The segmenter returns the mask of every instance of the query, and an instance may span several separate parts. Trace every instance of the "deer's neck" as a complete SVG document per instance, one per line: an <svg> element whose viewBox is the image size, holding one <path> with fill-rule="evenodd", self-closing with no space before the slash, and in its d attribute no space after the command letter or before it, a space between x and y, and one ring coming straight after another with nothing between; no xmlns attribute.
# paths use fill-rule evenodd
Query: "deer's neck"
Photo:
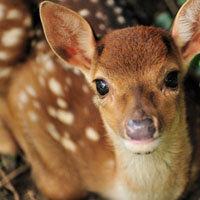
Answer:
<svg viewBox="0 0 200 200"><path fill-rule="evenodd" d="M186 123L176 123L173 129L172 127L171 132L163 133L159 147L151 154L140 154L142 155L135 154L127 149L121 144L114 140L115 145L115 149L117 166L116 173L118 178L129 190L134 192L133 196L130 195L132 199L174 199L178 197L183 191L189 179L188 174L192 150L187 130ZM156 192L160 190L160 193ZM146 195L145 197L142 195ZM173 193L172 195L171 190Z"/></svg>

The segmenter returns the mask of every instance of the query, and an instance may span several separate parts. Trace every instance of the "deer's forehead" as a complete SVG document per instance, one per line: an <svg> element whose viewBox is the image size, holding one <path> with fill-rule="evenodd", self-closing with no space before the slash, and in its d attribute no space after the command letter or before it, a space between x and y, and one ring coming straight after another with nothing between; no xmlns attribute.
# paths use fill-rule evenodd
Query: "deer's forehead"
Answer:
<svg viewBox="0 0 200 200"><path fill-rule="evenodd" d="M140 27L130 28L124 29L112 32L105 37L98 43L97 48L97 59L98 65L101 71L103 70L106 73L113 74L114 76L115 73L123 75L127 77L127 73L130 74L141 73L141 74L153 72L155 74L160 71L166 61L169 57L175 57L175 55L172 55L175 47L171 38L169 34L162 30L154 27L150 27L138 26Z"/></svg>

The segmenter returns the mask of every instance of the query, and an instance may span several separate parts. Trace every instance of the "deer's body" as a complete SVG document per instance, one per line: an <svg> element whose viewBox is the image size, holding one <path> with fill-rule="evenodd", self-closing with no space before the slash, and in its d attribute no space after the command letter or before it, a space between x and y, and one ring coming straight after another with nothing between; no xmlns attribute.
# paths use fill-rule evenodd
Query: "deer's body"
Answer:
<svg viewBox="0 0 200 200"><path fill-rule="evenodd" d="M178 200L186 190L188 185L194 181L199 170L198 152L194 160L192 156L200 150L193 148L186 120L186 112L182 82L188 61L191 56L187 51L187 45L183 51L181 37L177 38L180 45L173 39L177 37L176 21L172 36L158 28L140 26L113 31L107 34L100 40L96 42L88 24L80 16L65 8L49 2L44 2L41 7L41 16L46 36L51 47L56 54L68 63L67 64L55 57L45 42L41 42L36 48L34 54L16 74L12 81L7 100L10 120L5 120L10 126L17 141L24 151L32 167L33 176L38 186L45 195L51 199L80 199L86 195L88 191L97 193L108 199L117 200L138 200ZM77 67L85 74L87 82L78 69L71 67ZM98 92L94 93L90 87L95 88L95 83ZM194 2L191 0L189 5Z"/></svg>
<svg viewBox="0 0 200 200"><path fill-rule="evenodd" d="M79 72L69 68L66 69L66 65L59 62L48 48L47 44L38 51L37 55L20 70L13 81L9 97L9 104L15 121L16 129L15 135L20 145L25 151L32 164L33 174L40 189L49 196L64 198L66 194L75 195L82 195L86 189L89 191L96 192L109 199L160 199L175 199L183 192L189 177L189 168L191 156L191 147L184 123L178 133L173 132L174 135L170 142L170 150L164 151L165 147L161 145L160 149L152 154L146 155L137 155L127 150L119 151L113 148L112 142L108 139L99 113L93 100L94 94L84 77ZM55 76L59 77L59 81L65 82L65 86L61 85L61 92L56 94L49 85ZM72 123L58 114L60 110L75 114L74 119ZM87 135L86 131L88 128L96 132ZM48 68L47 62L51 62L53 59L55 64ZM61 99L67 104L66 109L64 103L59 105L58 100ZM46 55L49 55L48 60L42 60ZM71 199L70 195L67 199ZM77 156L79 159L77 163Z"/></svg>

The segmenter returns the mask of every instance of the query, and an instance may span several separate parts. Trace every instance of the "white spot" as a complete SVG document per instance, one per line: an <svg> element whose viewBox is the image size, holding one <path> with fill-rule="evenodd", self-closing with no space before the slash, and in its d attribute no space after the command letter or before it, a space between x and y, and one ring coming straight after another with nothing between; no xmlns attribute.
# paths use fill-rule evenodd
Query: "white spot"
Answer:
<svg viewBox="0 0 200 200"><path fill-rule="evenodd" d="M117 17L117 22L120 24L124 24L125 22L125 18L121 15Z"/></svg>
<svg viewBox="0 0 200 200"><path fill-rule="evenodd" d="M91 3L98 3L100 1L98 0L90 0Z"/></svg>
<svg viewBox="0 0 200 200"><path fill-rule="evenodd" d="M118 15L122 13L122 8L118 7L114 7L114 13Z"/></svg>
<svg viewBox="0 0 200 200"><path fill-rule="evenodd" d="M100 30L105 30L106 28L107 27L103 24L100 24L99 27Z"/></svg>
<svg viewBox="0 0 200 200"><path fill-rule="evenodd" d="M23 23L26 27L30 27L32 24L32 20L30 16L29 16L25 17L25 18L23 22Z"/></svg>
<svg viewBox="0 0 200 200"><path fill-rule="evenodd" d="M3 60L7 60L9 58L8 53L4 52L5 51L0 51L0 59Z"/></svg>
<svg viewBox="0 0 200 200"><path fill-rule="evenodd" d="M75 68L73 69L75 70L73 70L76 75L80 75L81 73L79 69Z"/></svg>
<svg viewBox="0 0 200 200"><path fill-rule="evenodd" d="M99 133L98 135L97 130L96 132L93 128L89 127L85 129L87 130L86 131L85 134L86 132L86 137L91 140L94 141L98 141L99 139Z"/></svg>
<svg viewBox="0 0 200 200"><path fill-rule="evenodd" d="M103 14L103 13L99 11L98 12L97 11L95 15L98 19L102 19L104 15Z"/></svg>
<svg viewBox="0 0 200 200"><path fill-rule="evenodd" d="M109 6L114 6L115 3L114 0L106 0L106 5Z"/></svg>
<svg viewBox="0 0 200 200"><path fill-rule="evenodd" d="M60 135L56 128L52 123L48 123L47 126L46 125L48 131L53 138L58 141L60 140Z"/></svg>
<svg viewBox="0 0 200 200"><path fill-rule="evenodd" d="M18 19L22 18L22 14L19 10L15 9L11 9L8 13L7 15L7 19Z"/></svg>
<svg viewBox="0 0 200 200"><path fill-rule="evenodd" d="M86 17L90 15L90 11L87 9L83 9L78 12L82 17Z"/></svg>
<svg viewBox="0 0 200 200"><path fill-rule="evenodd" d="M41 41L37 43L36 48L40 50L45 48L46 44L46 42L45 41Z"/></svg>
<svg viewBox="0 0 200 200"><path fill-rule="evenodd" d="M69 138L63 137L61 140L61 142L64 148L70 151L75 152L77 149L77 147L75 143Z"/></svg>
<svg viewBox="0 0 200 200"><path fill-rule="evenodd" d="M24 91L21 91L19 94L19 98L22 103L27 103L29 99L27 95Z"/></svg>
<svg viewBox="0 0 200 200"><path fill-rule="evenodd" d="M34 87L31 87L30 85L26 87L26 89L29 95L31 95L33 97L37 97L37 93L36 92L33 88Z"/></svg>
<svg viewBox="0 0 200 200"><path fill-rule="evenodd" d="M48 114L52 117L56 117L57 116L57 112L56 109L51 106L48 106L47 109Z"/></svg>
<svg viewBox="0 0 200 200"><path fill-rule="evenodd" d="M46 61L45 64L45 68L50 72L52 72L54 69L54 64L52 60L50 59Z"/></svg>
<svg viewBox="0 0 200 200"><path fill-rule="evenodd" d="M92 100L95 106L98 106L98 100L97 96L93 96Z"/></svg>
<svg viewBox="0 0 200 200"><path fill-rule="evenodd" d="M68 77L65 79L67 84L70 86L72 85L72 81L70 77Z"/></svg>
<svg viewBox="0 0 200 200"><path fill-rule="evenodd" d="M98 33L96 34L99 39L102 35Z"/></svg>
<svg viewBox="0 0 200 200"><path fill-rule="evenodd" d="M36 29L35 32L36 36L41 37L43 32L42 31L41 29Z"/></svg>
<svg viewBox="0 0 200 200"><path fill-rule="evenodd" d="M2 68L4 69L0 69L0 78L4 78L9 76L12 70L11 68Z"/></svg>
<svg viewBox="0 0 200 200"><path fill-rule="evenodd" d="M34 100L33 102L33 106L37 109L40 109L41 107L40 103L38 101Z"/></svg>
<svg viewBox="0 0 200 200"><path fill-rule="evenodd" d="M45 84L45 79L41 76L38 77L40 85L43 87L45 87L46 83Z"/></svg>
<svg viewBox="0 0 200 200"><path fill-rule="evenodd" d="M5 6L2 4L0 4L0 19L1 21L4 17L5 13Z"/></svg>
<svg viewBox="0 0 200 200"><path fill-rule="evenodd" d="M13 28L13 29L6 31L3 33L2 39L1 39L4 46L8 47L16 45L21 41L22 41L22 37L24 33L23 30L24 29L18 28Z"/></svg>
<svg viewBox="0 0 200 200"><path fill-rule="evenodd" d="M32 111L31 110L28 114L30 119L34 122L38 121L38 116L36 115L37 114Z"/></svg>
<svg viewBox="0 0 200 200"><path fill-rule="evenodd" d="M62 122L68 125L71 125L74 121L74 117L73 113L62 110L58 110L57 113L57 118Z"/></svg>
<svg viewBox="0 0 200 200"><path fill-rule="evenodd" d="M64 109L67 108L68 105L66 101L61 98L58 98L57 101L57 103L59 107Z"/></svg>
<svg viewBox="0 0 200 200"><path fill-rule="evenodd" d="M46 54L44 54L39 56L36 58L36 60L39 64L40 63L44 64L45 68L47 71L52 72L54 69L54 63L50 55Z"/></svg>
<svg viewBox="0 0 200 200"><path fill-rule="evenodd" d="M58 95L63 95L63 91L60 83L54 78L50 78L48 84L50 89L54 94L60 96Z"/></svg>
<svg viewBox="0 0 200 200"><path fill-rule="evenodd" d="M89 93L89 89L87 85L83 85L82 88L85 93Z"/></svg>

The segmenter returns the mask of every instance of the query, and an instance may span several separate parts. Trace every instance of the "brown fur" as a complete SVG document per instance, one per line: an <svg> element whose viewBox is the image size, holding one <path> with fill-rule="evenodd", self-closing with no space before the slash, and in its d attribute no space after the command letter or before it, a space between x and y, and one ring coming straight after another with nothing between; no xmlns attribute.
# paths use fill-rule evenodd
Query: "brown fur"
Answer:
<svg viewBox="0 0 200 200"><path fill-rule="evenodd" d="M99 41L95 41L90 28L86 21L72 11L51 3L44 3L41 7L41 14L46 35L54 52L67 61L69 65L78 67L83 71L94 90L90 89L87 82L82 75L78 75L73 69L68 67L54 56L45 42L40 48L36 47L34 54L22 68L16 73L9 91L7 113L11 113L7 121L17 141L23 150L32 166L33 176L39 188L48 198L62 200L79 199L85 196L88 191L95 192L108 199L119 200L123 199L130 200L134 199L145 200L175 200L180 198L188 187L195 179L199 170L197 157L199 150L193 148L187 129L184 95L182 84L184 76L184 69L181 56L170 34L158 28L141 26L113 31L107 34ZM130 144L125 133L125 123L130 119L141 119L151 117L157 129L156 136L158 143L151 147L141 146L135 151L135 146ZM68 111L74 115L74 121L70 124L64 122L49 112L47 107L52 106L56 111L60 109L58 102L59 97L64 99L68 104L64 111ZM92 103L95 89L95 79L103 79L109 85L109 93L103 97L99 97L97 103ZM177 90L172 90L163 85L166 74L173 70L179 70L179 85ZM62 10L64 22L57 17L57 23L50 23L54 12ZM51 78L58 81L62 89L58 95L59 86L54 92L49 85ZM99 134L99 138L86 136L86 130L89 126ZM46 62L52 61L54 67L49 69L40 58L45 55L49 56ZM76 146L71 146L67 143L69 148L63 145L63 139L67 136L67 141L71 141ZM53 30L54 26L59 29L62 42L59 41L59 34L55 36ZM46 126L50 123L54 126L53 136ZM63 56L63 50L60 55L59 48L65 49L70 56ZM79 24L74 23L70 24L74 20L79 20ZM67 77L71 79L71 84L66 81ZM92 61L92 65L88 65L88 60ZM48 9L49 16L43 9ZM89 87L84 92L83 86ZM80 38L85 38L84 41L79 42ZM75 48L76 54L70 52ZM62 39L69 35L68 40ZM28 86L35 90L28 90ZM192 155L196 156L194 161ZM87 71L85 66L87 62Z"/></svg>

